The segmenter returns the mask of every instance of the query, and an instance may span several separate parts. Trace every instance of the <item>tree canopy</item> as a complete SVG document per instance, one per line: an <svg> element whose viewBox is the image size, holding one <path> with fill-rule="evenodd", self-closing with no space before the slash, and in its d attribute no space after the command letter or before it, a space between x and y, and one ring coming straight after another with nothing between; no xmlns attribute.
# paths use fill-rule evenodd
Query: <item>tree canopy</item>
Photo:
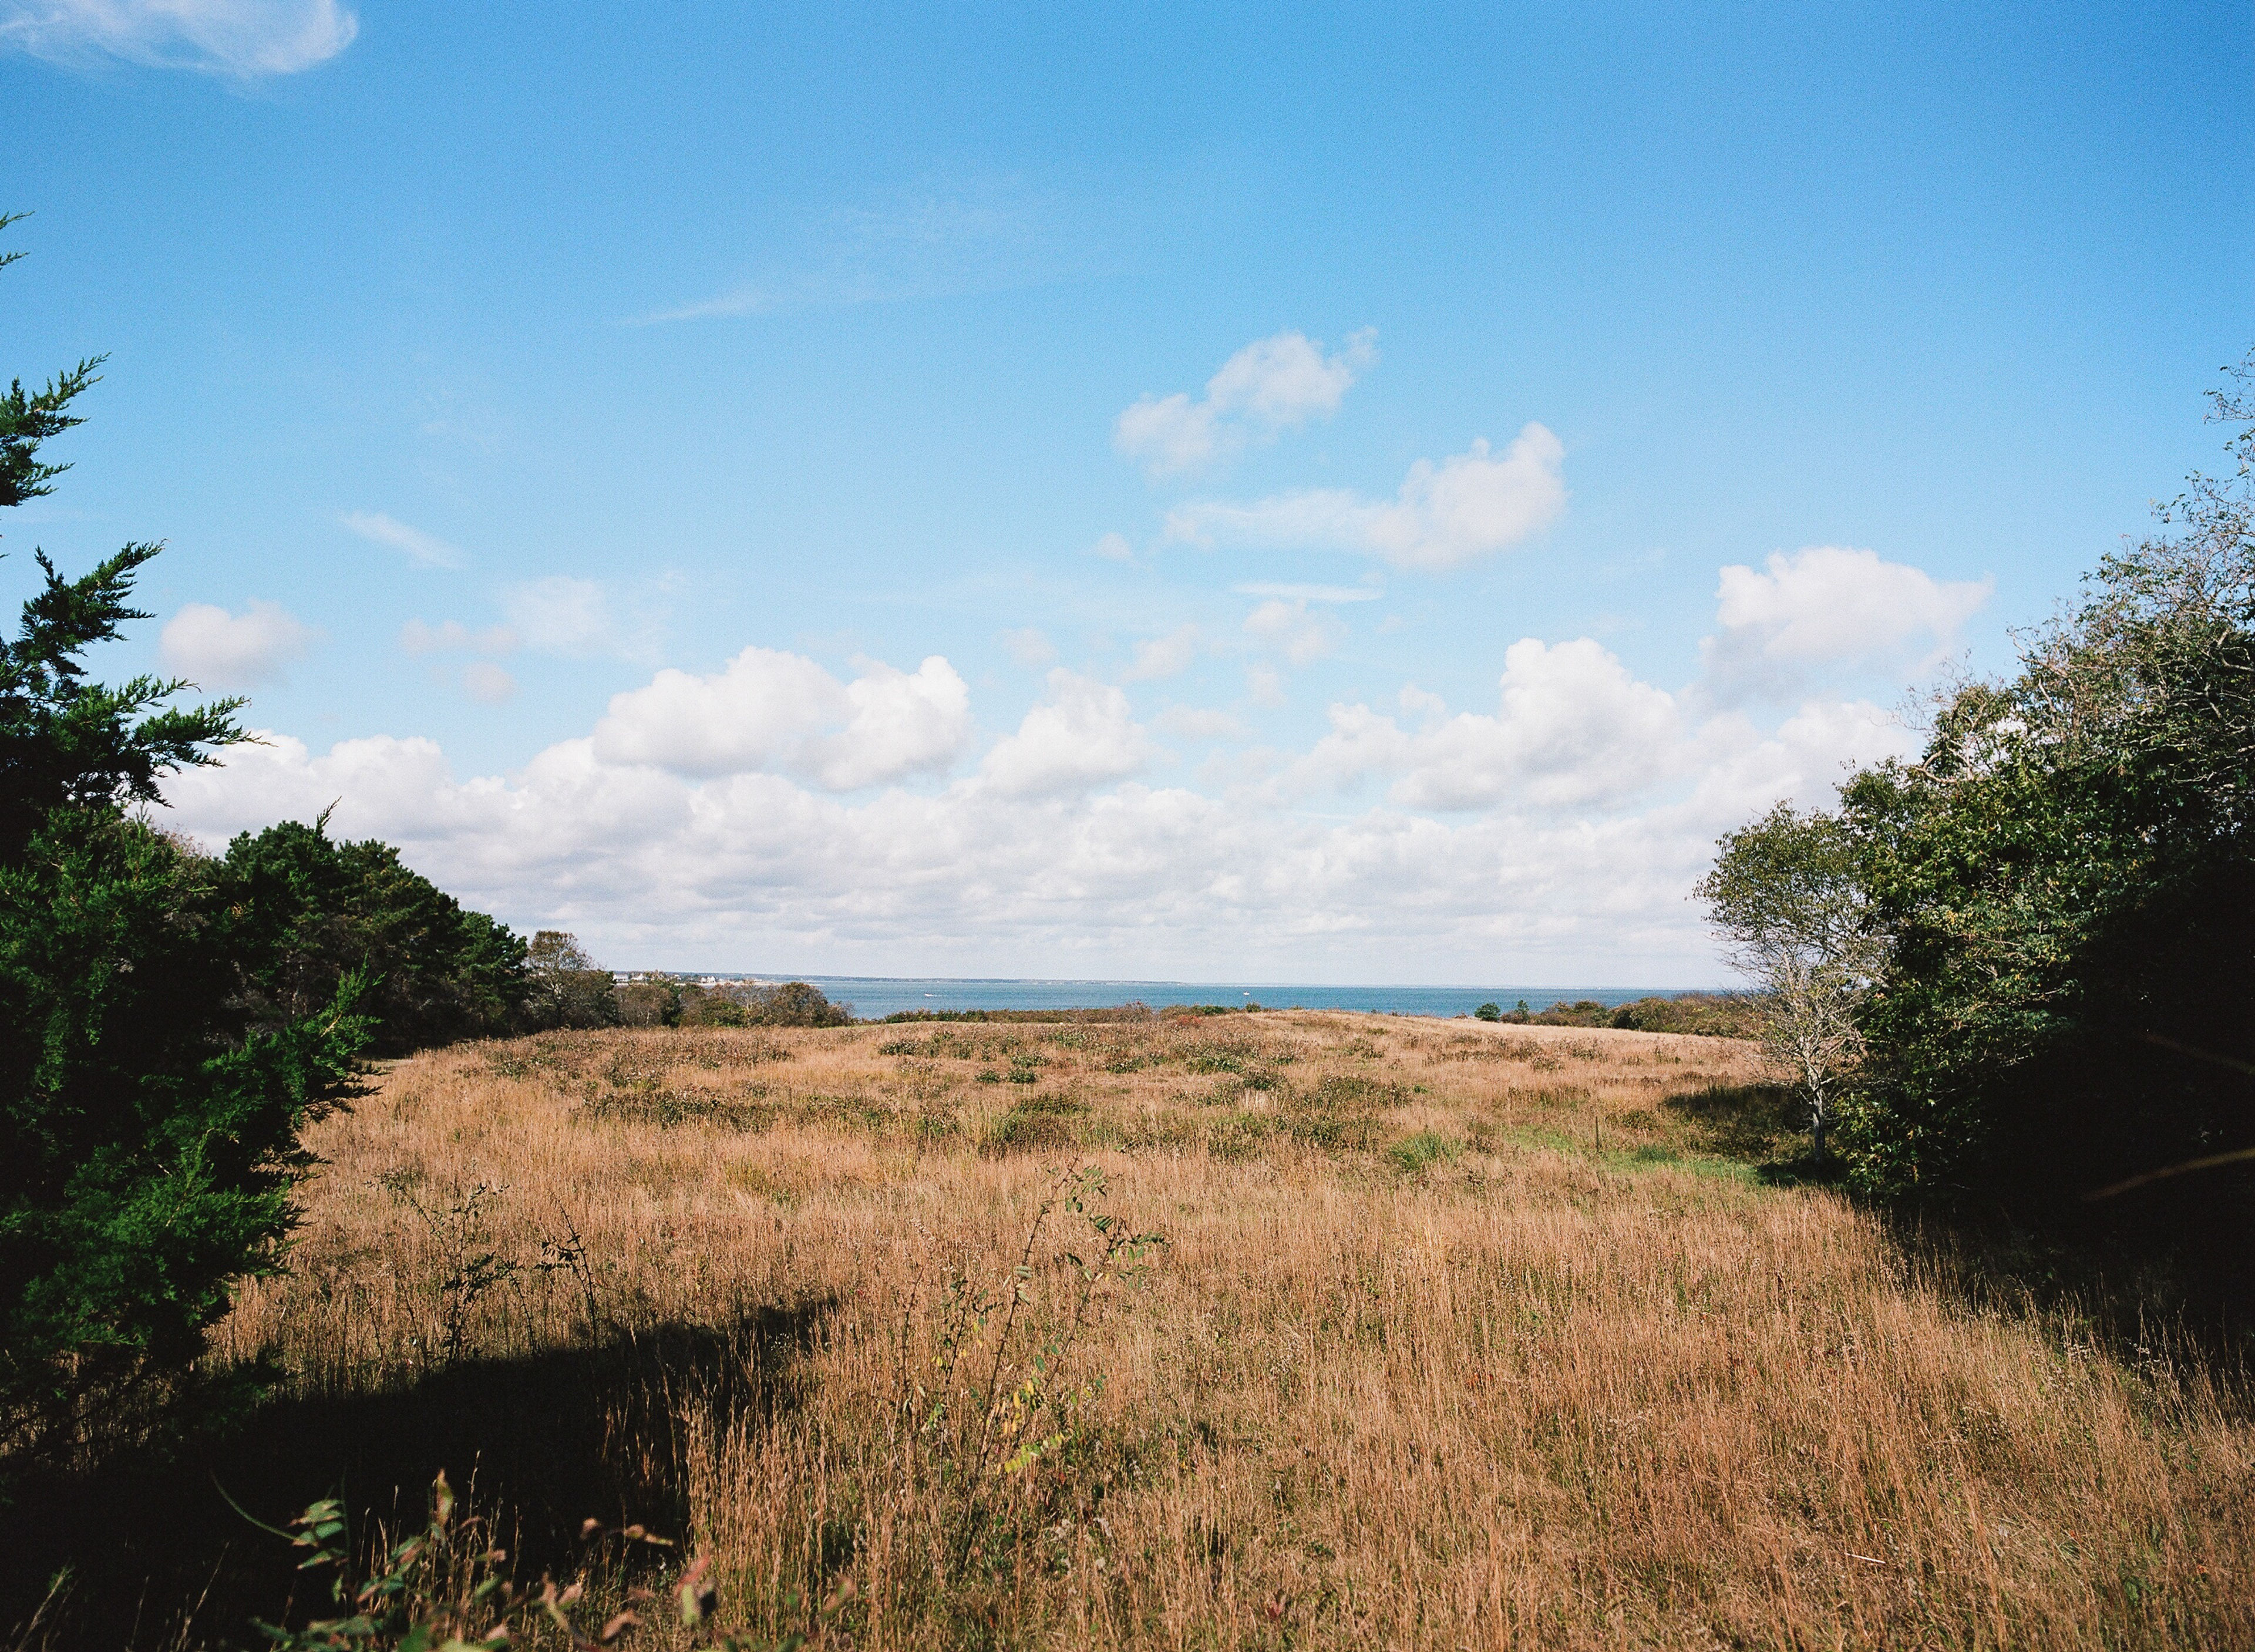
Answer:
<svg viewBox="0 0 2255 1652"><path fill-rule="evenodd" d="M305 1016L332 999L349 977L366 983L359 1009L369 1020L374 1052L395 1054L459 1037L511 1031L530 988L525 942L485 914L469 910L403 863L397 848L376 840L339 842L327 835L326 813L313 823L284 822L231 840L219 872L250 932L245 973L251 1002L263 1021L280 1023Z"/></svg>

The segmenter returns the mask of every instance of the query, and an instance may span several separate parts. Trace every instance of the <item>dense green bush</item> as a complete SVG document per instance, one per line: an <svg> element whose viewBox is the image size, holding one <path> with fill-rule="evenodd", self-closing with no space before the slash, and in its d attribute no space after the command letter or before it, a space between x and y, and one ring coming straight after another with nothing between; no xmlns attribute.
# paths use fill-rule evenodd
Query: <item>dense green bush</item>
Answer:
<svg viewBox="0 0 2255 1652"><path fill-rule="evenodd" d="M1674 995L1651 995L1617 1006L1593 1000L1560 1001L1540 1011L1530 1011L1522 999L1514 1009L1506 1012L1492 1003L1480 1006L1473 1013L1477 1018L1514 1024L1608 1028L1689 1035L1745 1037L1750 1034L1749 1002L1743 995L1691 992Z"/></svg>
<svg viewBox="0 0 2255 1652"><path fill-rule="evenodd" d="M185 1367L199 1351L202 1332L226 1311L229 1280L270 1267L290 1225L288 1190L302 1165L296 1133L307 1119L348 1093L366 1026L350 1012L359 981L336 982L328 1002L298 1017L255 1023L241 986L258 946L216 864L114 808L53 810L26 845L0 865L0 1440L10 1447L67 1445L119 1413L152 1380Z"/></svg>
<svg viewBox="0 0 2255 1652"><path fill-rule="evenodd" d="M2166 531L2101 564L2077 608L2022 640L2020 670L2009 681L1965 685L1942 702L1922 755L1858 776L1844 791L1844 808L1886 963L1860 1021L1868 1051L1842 1114L1842 1146L1856 1180L1874 1191L2058 1197L2255 1144L2255 411L2244 368L2217 411L2238 425L2231 477L2202 478L2161 515ZM2180 1187L2209 1203L2242 1198L2247 1183L2227 1173Z"/></svg>
<svg viewBox="0 0 2255 1652"><path fill-rule="evenodd" d="M327 836L326 813L312 823L285 822L232 840L220 869L251 931L246 961L254 1011L264 1022L287 1021L333 999L346 977L357 974L368 984L361 1009L369 1020L375 1051L393 1055L465 1037L508 1032L518 1023L531 987L525 942L487 915L469 910L404 864L396 847L373 840L341 843Z"/></svg>

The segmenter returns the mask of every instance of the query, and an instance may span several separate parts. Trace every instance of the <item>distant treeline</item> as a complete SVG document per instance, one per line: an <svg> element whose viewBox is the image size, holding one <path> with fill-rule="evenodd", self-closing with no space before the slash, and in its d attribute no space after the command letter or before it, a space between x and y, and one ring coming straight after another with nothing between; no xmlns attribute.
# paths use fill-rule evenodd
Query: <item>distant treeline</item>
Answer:
<svg viewBox="0 0 2255 1652"><path fill-rule="evenodd" d="M613 988L610 1020L631 1027L843 1026L854 1021L851 1003L834 1002L811 984L796 981L773 985L734 982L706 985L692 977L650 975Z"/></svg>
<svg viewBox="0 0 2255 1652"><path fill-rule="evenodd" d="M1670 995L1652 995L1618 1006L1586 1000L1555 1003L1541 1011L1531 1011L1523 999L1510 1011L1491 1002L1472 1012L1478 1019L1507 1023L1622 1029L1644 1031L1731 1037L1746 1036L1749 1029L1750 1002L1742 995L1697 992ZM884 1023L1142 1023L1161 1017L1208 1017L1258 1012L1276 1008L1249 1001L1240 1004L1170 1004L1155 1009L1138 1001L1114 1007L1008 1009L921 1009L896 1012L882 1018Z"/></svg>
<svg viewBox="0 0 2255 1652"><path fill-rule="evenodd" d="M1140 1001L1113 1007L961 1010L921 1009L896 1012L882 1018L885 1024L933 1022L945 1023L1147 1023L1156 1018L1156 1012ZM1214 1013L1236 1007L1169 1007L1168 1013Z"/></svg>
<svg viewBox="0 0 2255 1652"><path fill-rule="evenodd" d="M1591 1000L1556 1002L1540 1011L1530 1011L1524 1000L1508 1012L1493 1003L1484 1004L1472 1013L1479 1019L1516 1024L1620 1029L1648 1032L1737 1037L1750 1035L1753 1007L1744 995L1695 992L1671 995L1649 995L1618 1006Z"/></svg>

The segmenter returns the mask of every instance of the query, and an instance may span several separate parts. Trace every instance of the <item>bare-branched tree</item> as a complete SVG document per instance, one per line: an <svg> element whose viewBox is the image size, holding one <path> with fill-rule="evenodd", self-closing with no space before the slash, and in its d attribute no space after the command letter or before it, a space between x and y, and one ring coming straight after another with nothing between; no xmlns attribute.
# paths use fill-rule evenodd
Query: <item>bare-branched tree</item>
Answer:
<svg viewBox="0 0 2255 1652"><path fill-rule="evenodd" d="M1874 982L1884 957L1884 942L1872 933L1848 836L1837 819L1817 811L1803 814L1781 802L1765 817L1719 840L1717 865L1697 887L1734 967L1759 988L1756 1023L1761 1042L1774 1062L1790 1074L1808 1108L1814 1156L1822 1160L1841 1082L1864 1051L1857 1010Z"/></svg>

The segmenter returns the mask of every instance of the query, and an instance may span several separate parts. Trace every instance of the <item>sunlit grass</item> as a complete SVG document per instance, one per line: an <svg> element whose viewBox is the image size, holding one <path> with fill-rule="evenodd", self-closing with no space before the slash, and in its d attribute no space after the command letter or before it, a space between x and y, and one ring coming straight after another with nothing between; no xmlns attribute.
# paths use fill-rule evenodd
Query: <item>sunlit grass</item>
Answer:
<svg viewBox="0 0 2255 1652"><path fill-rule="evenodd" d="M2118 1362L2069 1314L2000 1309L1830 1191L1762 1185L1753 1164L1795 1151L1792 1121L1744 1044L1688 1037L1290 1012L1125 1024L565 1034L422 1056L393 1067L355 1112L324 1123L292 1273L248 1290L219 1340L221 1360L271 1359L304 1393L411 1389L453 1357L495 1357L795 1312L796 1340L746 1345L759 1399L675 1398L689 1540L713 1556L728 1621L774 1634L854 1581L826 1629L841 1645L2219 1647L2255 1641L2255 1438L2238 1399L2184 1357ZM1077 1309L1086 1215L1040 1210L1069 1163L1103 1177L1101 1208L1167 1241ZM966 1292L1025 1297L1005 1341L1000 1310L963 1319Z"/></svg>

